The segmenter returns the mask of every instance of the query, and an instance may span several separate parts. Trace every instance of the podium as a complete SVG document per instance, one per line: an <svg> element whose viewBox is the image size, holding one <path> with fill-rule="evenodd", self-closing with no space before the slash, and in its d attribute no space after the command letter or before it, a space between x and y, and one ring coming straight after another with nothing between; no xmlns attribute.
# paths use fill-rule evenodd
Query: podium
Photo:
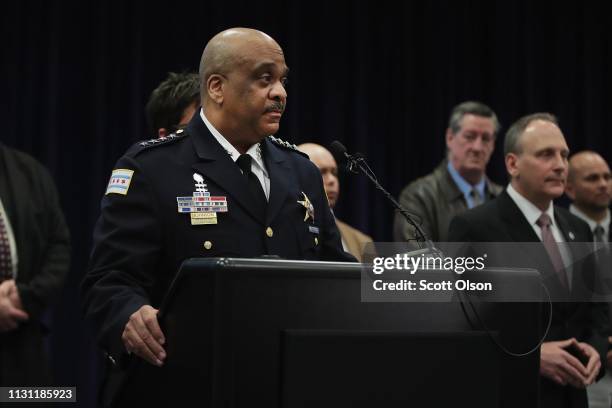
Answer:
<svg viewBox="0 0 612 408"><path fill-rule="evenodd" d="M158 315L166 340L167 360L161 369L135 357L114 403L118 407L149 406L247 407L258 406L285 408L310 407L445 407L452 406L487 407L534 407L538 406L539 350L521 357L507 355L500 347L524 351L537 345L541 337L541 305L537 303L503 303L483 302L468 310L463 302L361 302L361 265L349 263L293 261L265 259L199 258L185 260L165 298ZM507 270L502 279L523 280L526 286L539 285L537 271L515 275ZM475 312L488 321L484 322L468 315Z"/></svg>

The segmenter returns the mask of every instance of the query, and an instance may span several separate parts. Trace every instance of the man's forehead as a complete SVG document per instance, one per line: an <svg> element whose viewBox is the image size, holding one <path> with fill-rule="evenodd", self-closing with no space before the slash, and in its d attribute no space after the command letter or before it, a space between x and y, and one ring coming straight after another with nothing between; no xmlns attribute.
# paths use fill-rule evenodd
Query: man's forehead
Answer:
<svg viewBox="0 0 612 408"><path fill-rule="evenodd" d="M478 115L470 113L466 113L461 119L461 126L471 125L481 127L494 127L494 123L492 118Z"/></svg>
<svg viewBox="0 0 612 408"><path fill-rule="evenodd" d="M282 72L286 75L289 73L289 69L285 63L283 58L282 62L279 60L275 61L270 59L264 60L255 60L254 70L277 69Z"/></svg>
<svg viewBox="0 0 612 408"><path fill-rule="evenodd" d="M558 126L551 122L543 121L535 121L527 126L520 139L520 141L523 145L523 147L531 147L537 150L548 148L561 148L567 150L568 148L565 138Z"/></svg>
<svg viewBox="0 0 612 408"><path fill-rule="evenodd" d="M602 160L594 161L586 162L588 161L579 162L573 166L575 170L585 175L598 174L610 174L610 169L606 162Z"/></svg>

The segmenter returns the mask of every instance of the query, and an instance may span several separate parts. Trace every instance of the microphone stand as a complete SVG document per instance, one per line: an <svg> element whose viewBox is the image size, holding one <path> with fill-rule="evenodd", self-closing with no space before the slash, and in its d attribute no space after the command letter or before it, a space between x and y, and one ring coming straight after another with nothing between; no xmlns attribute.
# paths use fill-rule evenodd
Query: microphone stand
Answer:
<svg viewBox="0 0 612 408"><path fill-rule="evenodd" d="M409 224L413 226L417 234L416 240L420 249L411 252L411 255L417 256L421 254L430 254L436 256L442 256L442 252L437 248L435 246L432 241L427 238L424 232L418 223L415 222L408 211L402 207L400 203L379 183L374 173L369 166L362 155L358 153L351 155L344 151L343 153L347 161L347 169L352 173L357 174L360 172L370 179L377 189L382 192L385 197L390 201L395 208L406 220Z"/></svg>

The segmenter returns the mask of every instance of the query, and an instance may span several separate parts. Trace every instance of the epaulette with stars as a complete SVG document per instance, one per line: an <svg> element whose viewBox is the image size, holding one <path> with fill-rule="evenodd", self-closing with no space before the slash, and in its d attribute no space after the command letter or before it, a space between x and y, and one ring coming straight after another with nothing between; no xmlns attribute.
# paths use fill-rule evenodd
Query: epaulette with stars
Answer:
<svg viewBox="0 0 612 408"><path fill-rule="evenodd" d="M309 156L303 152L299 150L295 144L292 144L283 140L270 135L268 138L271 142L280 147L297 152L298 153L309 159Z"/></svg>
<svg viewBox="0 0 612 408"><path fill-rule="evenodd" d="M187 134L184 129L180 129L173 133L166 136L147 140L138 143L138 147L145 148L152 146L157 146L166 144L174 141L179 140L186 136Z"/></svg>
<svg viewBox="0 0 612 408"><path fill-rule="evenodd" d="M130 147L126 153L126 155L131 155L135 156L147 151L152 147L157 146L167 145L173 142L184 139L184 137L188 135L188 133L182 129L180 129L175 132L163 137L156 138L142 141L134 144Z"/></svg>

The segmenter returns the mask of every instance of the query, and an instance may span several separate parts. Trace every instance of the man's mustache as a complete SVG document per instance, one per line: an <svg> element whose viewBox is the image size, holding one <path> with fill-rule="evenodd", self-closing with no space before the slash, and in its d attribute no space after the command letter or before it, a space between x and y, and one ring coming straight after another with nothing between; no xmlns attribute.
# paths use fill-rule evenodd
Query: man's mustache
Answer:
<svg viewBox="0 0 612 408"><path fill-rule="evenodd" d="M268 106L265 111L265 113L272 112L276 112L283 113L285 108L284 104L280 102L277 102L272 105Z"/></svg>

